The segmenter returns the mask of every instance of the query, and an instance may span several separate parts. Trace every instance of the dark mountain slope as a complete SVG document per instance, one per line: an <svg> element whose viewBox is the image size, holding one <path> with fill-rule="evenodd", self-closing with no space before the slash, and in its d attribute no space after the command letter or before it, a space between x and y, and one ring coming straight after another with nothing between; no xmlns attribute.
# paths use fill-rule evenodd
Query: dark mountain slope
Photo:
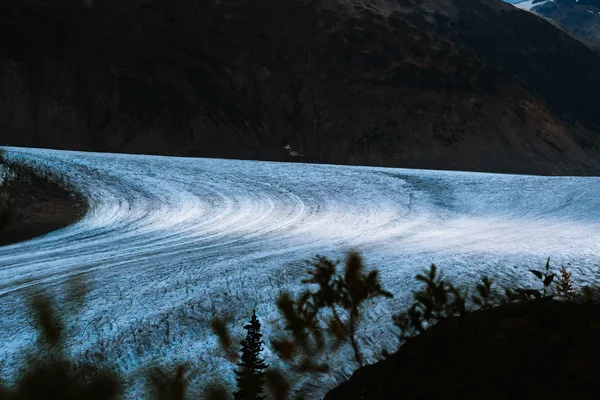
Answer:
<svg viewBox="0 0 600 400"><path fill-rule="evenodd" d="M394 166L553 174L600 174L599 116L591 110L598 100L600 57L546 21L498 1L458 0L454 2L380 3L374 6L275 0L209 2L193 0L106 0L102 2L6 0L0 3L0 133L2 144L110 151L384 165Z"/></svg>
<svg viewBox="0 0 600 400"><path fill-rule="evenodd" d="M594 48L600 49L600 0L555 0L551 2L534 2L533 11L559 23Z"/></svg>
<svg viewBox="0 0 600 400"><path fill-rule="evenodd" d="M438 33L474 51L478 58L502 72L504 76L520 84L531 93L544 101L557 116L571 123L580 123L592 129L600 130L600 115L597 111L597 105L600 100L600 70L598 66L599 56L582 43L575 40L570 35L531 13L516 9L511 5L491 0L483 2L478 0L453 0L444 12L431 13L423 11L423 7L417 7L405 17L420 28Z"/></svg>
<svg viewBox="0 0 600 400"><path fill-rule="evenodd" d="M353 373L351 378L327 394L324 400L342 400L367 399L371 400L486 399L495 400L518 399L598 399L597 381L600 377L597 360L600 355L600 347L595 339L600 332L600 322L597 316L600 309L597 305L568 304L553 302L545 305L544 310L532 304L510 304L483 311L468 312L462 321L457 318L447 319L428 329L422 334L404 343L399 350L387 359L359 369Z"/></svg>

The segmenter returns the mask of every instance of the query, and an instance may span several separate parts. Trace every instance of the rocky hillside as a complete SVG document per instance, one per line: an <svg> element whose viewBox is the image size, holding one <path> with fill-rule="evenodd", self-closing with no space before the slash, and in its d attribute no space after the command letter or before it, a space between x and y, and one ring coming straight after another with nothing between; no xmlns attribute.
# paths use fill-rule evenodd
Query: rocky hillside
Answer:
<svg viewBox="0 0 600 400"><path fill-rule="evenodd" d="M3 0L0 9L0 144L72 149L195 156L227 157L546 174L600 174L600 55L545 20L497 0L373 0L373 4L291 0L102 0Z"/></svg>
<svg viewBox="0 0 600 400"><path fill-rule="evenodd" d="M0 182L0 246L27 240L65 227L83 218L87 210L86 200L69 185L50 175L41 173L25 166L3 160L0 156L0 168L6 168L10 171L10 178Z"/></svg>

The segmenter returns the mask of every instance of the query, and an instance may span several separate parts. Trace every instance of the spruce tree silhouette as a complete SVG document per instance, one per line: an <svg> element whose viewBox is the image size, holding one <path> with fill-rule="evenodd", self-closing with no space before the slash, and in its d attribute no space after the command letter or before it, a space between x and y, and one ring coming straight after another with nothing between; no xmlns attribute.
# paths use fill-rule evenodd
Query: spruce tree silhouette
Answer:
<svg viewBox="0 0 600 400"><path fill-rule="evenodd" d="M264 379L265 374L264 370L269 367L265 363L260 354L263 349L263 344L262 335L260 332L261 325L257 317L254 308L252 316L249 323L243 327L247 332L246 339L241 341L241 359L238 363L239 368L236 372L237 390L234 394L234 400L262 400L266 397L263 393Z"/></svg>
<svg viewBox="0 0 600 400"><path fill-rule="evenodd" d="M8 207L8 195L6 191L6 183L4 177L5 176L1 176L6 173L6 168L5 151L0 148L0 231L9 223L10 219L10 211Z"/></svg>

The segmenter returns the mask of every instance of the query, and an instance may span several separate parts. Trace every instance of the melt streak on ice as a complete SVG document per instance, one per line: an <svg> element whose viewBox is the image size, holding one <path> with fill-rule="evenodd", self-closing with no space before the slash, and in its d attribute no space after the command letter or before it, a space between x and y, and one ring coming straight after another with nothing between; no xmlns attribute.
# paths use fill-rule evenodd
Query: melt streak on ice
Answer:
<svg viewBox="0 0 600 400"><path fill-rule="evenodd" d="M542 267L549 256L553 266L567 265L578 283L598 281L600 261L600 177L542 177L382 168L108 154L8 148L8 156L64 176L84 194L90 205L88 214L76 224L42 237L0 248L0 356L3 377L10 378L24 353L37 339L25 304L29 292L43 287L51 292L65 308L66 283L71 276L84 277L91 287L79 315L69 317L68 351L100 365L106 360L131 377L155 360L167 364L186 360L203 371L203 380L223 379L233 383L232 367L222 355L207 323L215 316L229 316L234 332L239 334L255 303L268 340L280 318L273 301L282 290L297 291L308 267L305 261L318 254L341 259L350 248L361 251L368 265L380 269L383 286L395 294L395 299L378 301L366 316L360 332L367 359L373 361L384 347L392 351L397 344L390 315L403 309L411 299L415 275L435 262L452 282L472 285L484 273L496 278L500 285L518 281L534 284L528 267ZM355 370L350 349L343 347L336 356L334 372L311 380L307 385L314 395L323 394ZM134 384L129 395L135 398L138 388ZM273 362L268 344L264 356Z"/></svg>

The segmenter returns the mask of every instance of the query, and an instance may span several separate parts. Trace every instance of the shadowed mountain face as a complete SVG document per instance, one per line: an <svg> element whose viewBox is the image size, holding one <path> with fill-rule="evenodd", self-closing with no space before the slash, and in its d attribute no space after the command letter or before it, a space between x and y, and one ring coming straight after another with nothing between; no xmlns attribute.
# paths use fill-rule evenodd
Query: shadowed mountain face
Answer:
<svg viewBox="0 0 600 400"><path fill-rule="evenodd" d="M565 0L543 1L538 0L533 3L532 11L553 20L557 22L574 34L580 37L592 47L596 49L600 49L600 0Z"/></svg>
<svg viewBox="0 0 600 400"><path fill-rule="evenodd" d="M384 165L388 166L554 174L600 174L600 116L594 109L600 102L600 56L550 23L529 13L495 0L412 1L384 2L368 5L272 0L210 2L197 0L63 1L7 0L0 5L0 136L2 144L120 152Z"/></svg>

